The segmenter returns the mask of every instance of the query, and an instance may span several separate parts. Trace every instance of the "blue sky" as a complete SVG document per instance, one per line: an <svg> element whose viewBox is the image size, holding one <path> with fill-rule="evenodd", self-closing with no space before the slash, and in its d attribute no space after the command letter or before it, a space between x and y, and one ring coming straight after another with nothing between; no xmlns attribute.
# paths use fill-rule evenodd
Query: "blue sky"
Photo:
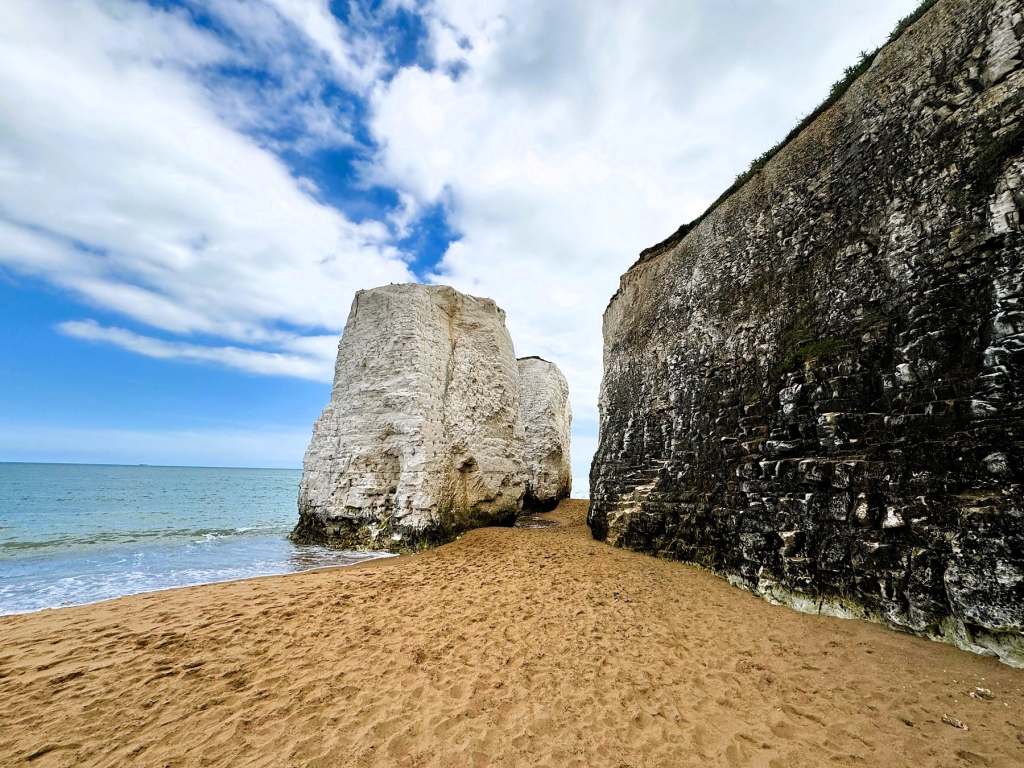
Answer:
<svg viewBox="0 0 1024 768"><path fill-rule="evenodd" d="M813 108L860 50L875 47L915 0L681 0L621 2L514 0L383 0L373 3L303 0L7 0L0 36L0 298L5 328L0 357L0 459L299 467L313 420L328 398L335 347L355 289L399 281L439 282L494 299L505 309L518 355L538 354L558 363L570 381L574 412L574 482L582 493L596 437L603 308L637 253L698 214L746 165Z"/></svg>

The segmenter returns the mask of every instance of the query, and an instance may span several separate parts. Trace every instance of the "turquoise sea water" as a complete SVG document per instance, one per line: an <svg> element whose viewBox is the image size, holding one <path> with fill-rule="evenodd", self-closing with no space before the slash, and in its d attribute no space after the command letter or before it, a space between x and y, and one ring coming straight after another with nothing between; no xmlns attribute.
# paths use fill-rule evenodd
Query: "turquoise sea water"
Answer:
<svg viewBox="0 0 1024 768"><path fill-rule="evenodd" d="M0 615L92 602L128 594L196 584L350 564L368 558L368 554L293 544L285 538L297 519L296 498L301 472L297 470L0 463Z"/></svg>

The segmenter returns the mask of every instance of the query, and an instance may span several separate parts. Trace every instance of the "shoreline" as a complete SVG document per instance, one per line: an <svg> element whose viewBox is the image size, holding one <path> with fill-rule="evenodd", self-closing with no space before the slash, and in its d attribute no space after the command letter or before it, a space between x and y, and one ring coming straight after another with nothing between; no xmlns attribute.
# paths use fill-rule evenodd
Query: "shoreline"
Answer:
<svg viewBox="0 0 1024 768"><path fill-rule="evenodd" d="M345 569L397 558L400 554L381 552L372 552L365 559L345 564L332 564L288 572L236 577L220 580L205 581L146 590L67 605L50 606L22 611L5 612L0 609L0 618L32 615L101 605L123 599L197 588L276 578L285 578L310 573L339 569Z"/></svg>
<svg viewBox="0 0 1024 768"><path fill-rule="evenodd" d="M206 581L127 593L111 597L67 605L51 606L22 611L5 612L0 609L0 619L5 617L33 615L50 611L56 611L100 605L121 599L200 587L297 576L304 574L339 569L348 569L411 556L431 550L423 550L408 552L391 552L384 550L351 550L339 548L339 551L365 555L364 559L351 563L326 565L283 573L276 573L237 577L220 580ZM520 518L532 518L539 517L555 510L549 510L545 512L539 511L522 512ZM588 503L587 499L569 499L568 501ZM281 538L288 540L287 534Z"/></svg>
<svg viewBox="0 0 1024 768"><path fill-rule="evenodd" d="M366 555L365 559L345 564L334 564L282 573L256 575L179 585L128 593L107 598L68 605L46 607L23 611L4 612L0 609L0 618L12 616L23 616L42 613L48 611L57 611L99 605L122 599L207 586L221 585L260 580L292 577L304 574L341 569L350 569L362 566L377 565L382 561L387 561L414 556L429 550L395 553L382 550L350 550L344 549L338 551L353 552ZM525 512L520 516L533 518L548 513L536 512ZM571 499L570 501L588 501L577 499Z"/></svg>
<svg viewBox="0 0 1024 768"><path fill-rule="evenodd" d="M574 501L540 516L559 525L534 528L481 528L435 550L307 571L161 590L84 605L0 617L0 765L75 766L433 766L661 766L982 765L1011 768L1024 760L1024 673L983 657L867 623L802 614L766 602L699 568L615 548L591 539L584 523L586 502Z"/></svg>

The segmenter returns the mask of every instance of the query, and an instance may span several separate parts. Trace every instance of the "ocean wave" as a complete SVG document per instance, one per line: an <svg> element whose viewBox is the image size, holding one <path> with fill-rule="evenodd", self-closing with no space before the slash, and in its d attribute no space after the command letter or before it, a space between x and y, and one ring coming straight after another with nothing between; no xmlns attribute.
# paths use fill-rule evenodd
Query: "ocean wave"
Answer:
<svg viewBox="0 0 1024 768"><path fill-rule="evenodd" d="M141 567L128 566L120 555L72 556L57 568L40 571L30 564L23 564L24 572L13 578L0 580L0 616L31 612L46 609L93 603L127 595L249 578L299 572L321 568L351 565L365 560L392 556L382 552L358 552L292 545L282 538L275 543L251 544L260 540L239 539L232 552L194 561L183 557L179 549Z"/></svg>
<svg viewBox="0 0 1024 768"><path fill-rule="evenodd" d="M174 541L189 540L197 543L219 539L276 534L287 535L291 526L278 524L232 527L211 527L100 531L78 534L65 534L43 539L14 539L0 542L0 556L44 552L48 550L75 550L121 544L170 542Z"/></svg>

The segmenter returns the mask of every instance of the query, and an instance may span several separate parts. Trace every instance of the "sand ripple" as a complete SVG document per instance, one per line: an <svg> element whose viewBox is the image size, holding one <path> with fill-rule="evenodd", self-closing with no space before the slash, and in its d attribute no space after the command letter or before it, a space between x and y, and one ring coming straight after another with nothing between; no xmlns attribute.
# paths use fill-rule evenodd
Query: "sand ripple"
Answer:
<svg viewBox="0 0 1024 768"><path fill-rule="evenodd" d="M0 765L56 766L608 766L619 768L658 766L1014 766L1024 765L1024 673L944 646L860 623L804 616L765 603L691 567L610 548L590 540L583 522L585 503L573 502L544 517L561 521L559 527L477 530L436 551L348 568L140 595L91 606L0 619ZM977 685L993 692L993 700L968 696ZM944 714L968 725L966 732L943 722Z"/></svg>

